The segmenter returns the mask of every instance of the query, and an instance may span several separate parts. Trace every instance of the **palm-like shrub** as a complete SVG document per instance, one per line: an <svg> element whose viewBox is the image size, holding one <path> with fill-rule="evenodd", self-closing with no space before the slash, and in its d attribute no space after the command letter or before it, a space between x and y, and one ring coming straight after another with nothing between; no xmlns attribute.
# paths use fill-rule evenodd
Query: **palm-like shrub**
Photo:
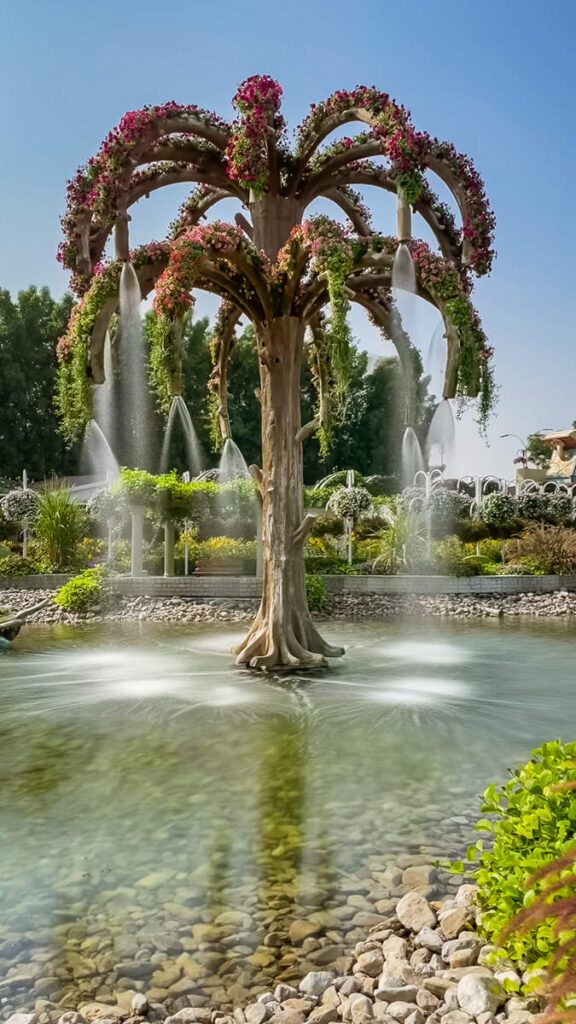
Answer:
<svg viewBox="0 0 576 1024"><path fill-rule="evenodd" d="M65 488L49 488L40 493L34 520L34 532L44 559L56 571L68 568L74 564L79 542L84 535L88 520L88 516L83 506L71 500L70 490Z"/></svg>
<svg viewBox="0 0 576 1024"><path fill-rule="evenodd" d="M396 511L389 509L381 511L388 525L378 538L379 552L373 563L373 569L377 572L392 574L402 571L416 571L428 557L428 536L425 516L419 511L406 512L401 507Z"/></svg>

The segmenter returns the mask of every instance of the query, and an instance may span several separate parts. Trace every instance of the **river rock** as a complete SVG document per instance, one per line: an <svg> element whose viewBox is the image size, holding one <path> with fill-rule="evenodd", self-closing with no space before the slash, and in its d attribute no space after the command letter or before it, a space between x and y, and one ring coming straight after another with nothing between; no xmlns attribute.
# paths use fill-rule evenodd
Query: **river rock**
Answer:
<svg viewBox="0 0 576 1024"><path fill-rule="evenodd" d="M380 984L375 994L377 999L391 1003L399 1001L410 1003L415 1003L418 992L417 986L407 985L396 987L382 987Z"/></svg>
<svg viewBox="0 0 576 1024"><path fill-rule="evenodd" d="M377 977L382 971L384 964L384 958L382 952L376 949L359 954L354 971L368 975L370 977Z"/></svg>
<svg viewBox="0 0 576 1024"><path fill-rule="evenodd" d="M467 974L458 981L457 995L460 1008L475 1018L478 1014L488 1012L495 1013L500 1005L504 1003L506 995L501 985L495 978L477 974Z"/></svg>
<svg viewBox="0 0 576 1024"><path fill-rule="evenodd" d="M433 928L437 922L436 915L429 904L425 897L416 892L411 891L401 898L396 908L396 913L398 918L403 926L411 931L418 933L424 928L428 927Z"/></svg>
<svg viewBox="0 0 576 1024"><path fill-rule="evenodd" d="M387 1012L396 1020L402 1022L402 1024L406 1021L415 1010L414 1003L400 1000L388 1003Z"/></svg>
<svg viewBox="0 0 576 1024"><path fill-rule="evenodd" d="M373 1005L369 997L361 993L352 993L348 999L348 1006L347 1019L351 1020L353 1024L363 1024L364 1020L372 1019L374 1015Z"/></svg>
<svg viewBox="0 0 576 1024"><path fill-rule="evenodd" d="M310 972L303 978L298 987L300 991L312 996L321 996L326 989L332 984L336 976L333 972L323 971L321 972Z"/></svg>

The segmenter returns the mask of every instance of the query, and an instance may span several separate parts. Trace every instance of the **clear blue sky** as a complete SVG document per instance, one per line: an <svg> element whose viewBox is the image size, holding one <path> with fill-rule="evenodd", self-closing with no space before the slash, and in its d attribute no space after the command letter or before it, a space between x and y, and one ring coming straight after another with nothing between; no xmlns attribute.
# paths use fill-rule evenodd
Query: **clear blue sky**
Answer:
<svg viewBox="0 0 576 1024"><path fill-rule="evenodd" d="M0 48L3 144L0 159L0 285L15 292L31 283L46 284L59 296L68 282L55 259L67 177L92 153L125 110L170 99L196 103L232 117L230 102L237 83L252 73L271 73L284 87L284 112L293 128L310 104L338 88L374 83L411 109L415 126L452 141L473 158L485 181L497 218L497 260L492 275L477 286L476 300L496 355L497 376L502 388L498 418L491 429L492 447L487 451L475 442L469 423L461 428L457 466L464 472L463 445L471 444L470 469L508 471L516 443L497 440L500 433L566 425L576 418L576 293L573 268L576 77L576 6L572 0L482 0L358 0L354 3L294 0L290 3L226 0L216 3L87 0L21 0L4 10ZM142 204L134 219L139 241L162 236L182 195L176 190L169 197ZM394 231L393 219L379 228Z"/></svg>

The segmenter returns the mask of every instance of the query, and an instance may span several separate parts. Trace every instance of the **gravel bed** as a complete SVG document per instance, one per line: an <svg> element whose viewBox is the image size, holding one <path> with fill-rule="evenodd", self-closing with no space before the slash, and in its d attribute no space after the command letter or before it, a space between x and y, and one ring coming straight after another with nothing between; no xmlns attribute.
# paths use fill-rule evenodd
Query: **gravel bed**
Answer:
<svg viewBox="0 0 576 1024"><path fill-rule="evenodd" d="M551 593L528 593L513 595L466 596L458 595L385 595L373 593L329 595L321 618L345 620L387 620L397 616L416 615L443 616L460 618L516 617L520 616L555 617L576 615L576 592L559 591ZM258 599L218 599L204 600L178 597L158 598L142 595L137 597L121 597L112 610L105 613L71 614L51 603L28 618L27 622L44 624L97 622L107 620L132 622L137 621L199 623L221 622L234 623L250 622L258 607ZM2 591L1 606L17 611L33 606L54 595L55 591L15 589Z"/></svg>

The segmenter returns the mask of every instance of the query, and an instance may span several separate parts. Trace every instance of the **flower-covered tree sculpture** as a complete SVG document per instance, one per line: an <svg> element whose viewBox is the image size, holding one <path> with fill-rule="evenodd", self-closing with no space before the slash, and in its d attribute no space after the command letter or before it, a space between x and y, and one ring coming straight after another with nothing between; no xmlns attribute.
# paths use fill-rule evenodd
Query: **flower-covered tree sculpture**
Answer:
<svg viewBox="0 0 576 1024"><path fill-rule="evenodd" d="M131 260L145 297L154 288L156 317L150 352L150 375L160 408L166 410L180 385L181 327L196 288L220 294L223 302L213 338L214 368L210 381L216 423L228 438L227 371L239 318L253 322L259 361L262 420L262 468L251 467L261 497L264 562L262 603L254 623L238 654L238 663L267 670L316 666L343 651L325 644L312 622L306 606L303 549L310 523L302 499L302 442L315 431L328 446L332 422L345 407L350 338L346 318L350 303L357 302L397 348L409 394L415 354L393 305L391 290L393 261L400 241L408 245L415 267L417 293L441 311L448 341L444 397L479 397L480 419L486 419L492 399L491 353L470 297L472 273L486 274L491 267L493 219L481 181L470 160L452 146L413 129L408 112L374 87L338 92L310 111L289 148L280 111L281 87L268 76L254 76L241 85L233 101L239 118L231 125L197 107L168 104L126 114L95 157L70 181L60 260L73 271L73 283L81 299L59 344L60 366L57 398L67 436L76 436L90 415L91 384L103 382L103 347L108 321L117 308L121 265ZM143 196L173 182L197 183L166 240L130 251L128 235L129 209ZM398 235L390 238L371 231L368 212L353 187L371 185L397 194ZM303 357L310 359L318 393L317 418L302 426L300 410L300 377ZM245 209L232 224L204 218L221 199L237 198ZM460 225L431 189L424 172L436 174L453 194L461 219ZM439 253L411 237L411 210L421 215L436 237ZM333 201L345 226L322 215L306 219L306 208L319 198ZM360 122L362 132L326 143L326 138L347 124ZM117 259L101 263L105 244L114 230Z"/></svg>

